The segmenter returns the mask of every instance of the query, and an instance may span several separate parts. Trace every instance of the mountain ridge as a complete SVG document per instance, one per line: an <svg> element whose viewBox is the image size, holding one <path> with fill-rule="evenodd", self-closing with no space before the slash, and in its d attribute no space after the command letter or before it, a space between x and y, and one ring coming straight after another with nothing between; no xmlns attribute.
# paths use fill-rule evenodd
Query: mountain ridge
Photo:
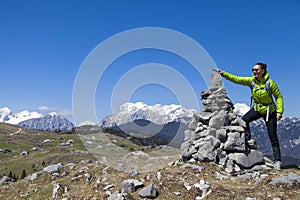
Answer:
<svg viewBox="0 0 300 200"><path fill-rule="evenodd" d="M15 113L9 109L9 108L5 107L0 109L0 122L16 125L20 126L27 129L46 130L54 131L55 130L68 130L73 128L74 126L72 122L71 122L63 116L54 112L51 112L47 114L42 114L35 111L31 112L27 110Z"/></svg>
<svg viewBox="0 0 300 200"><path fill-rule="evenodd" d="M157 124L151 120L155 118L156 120L167 121L166 119L171 119L175 122L182 123L187 127L190 122L192 118L192 115L186 116L183 114L187 111L185 109L177 109L177 113L171 118L166 117L164 111L158 112L159 108L165 108L160 105L155 108L156 112L155 114L156 118L148 115L152 113L152 112L146 109L150 109L154 107L148 107L142 103L138 103L136 107L134 107L134 103L130 103L120 109L122 114L118 113L105 118L101 121L100 126L105 127L110 127L129 126L136 120L147 120ZM280 141L282 156L287 158L290 157L294 159L294 161L300 164L300 160L297 159L300 157L300 119L295 117L283 117L278 123L278 136ZM257 143L260 150L266 155L272 155L271 148L268 136L266 133L265 125L263 119L258 120L250 123L251 133L253 138ZM240 117L241 117L251 108L243 103L236 103L234 106L234 112ZM184 134L184 130L180 130L178 133L176 129L177 134L176 139L177 144L183 142ZM130 128L125 129L123 128L125 132L130 130ZM163 133L156 135L162 137ZM129 108L125 114L126 109L124 108ZM162 113L161 115L157 115L157 113ZM163 126L163 123L158 124ZM178 118L174 117L178 115ZM136 109L131 109L133 107ZM110 124L112 126L107 126ZM172 107L176 108L175 106Z"/></svg>
<svg viewBox="0 0 300 200"><path fill-rule="evenodd" d="M158 104L151 106L141 102L131 103L133 102L128 102L121 105L119 111L110 116L104 117L104 119L100 121L99 125L105 127L111 127L117 125L124 124L128 122L131 122L138 119L143 119L148 120L156 124L161 125L170 122L179 120L184 123L188 123L189 121L197 111L192 109L187 109L179 105L172 104L170 105L164 105Z"/></svg>

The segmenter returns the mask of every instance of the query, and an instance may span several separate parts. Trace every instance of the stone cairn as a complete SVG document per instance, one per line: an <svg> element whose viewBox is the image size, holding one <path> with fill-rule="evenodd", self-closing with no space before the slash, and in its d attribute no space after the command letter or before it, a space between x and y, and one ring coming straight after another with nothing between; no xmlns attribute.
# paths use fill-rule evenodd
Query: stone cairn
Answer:
<svg viewBox="0 0 300 200"><path fill-rule="evenodd" d="M252 149L245 144L245 129L246 125L244 121L238 117L233 111L234 107L232 102L227 96L226 90L223 86L221 77L217 72L213 72L211 76L211 86L205 91L200 93L203 106L202 111L194 115L193 119L189 125L189 129L185 131L185 137L184 142L181 147L182 151L180 160L184 162L192 161L207 162L214 162L223 167L227 173L233 173L241 171L243 169L257 169L263 167L267 168L265 164L267 158L264 158L263 153L258 150Z"/></svg>

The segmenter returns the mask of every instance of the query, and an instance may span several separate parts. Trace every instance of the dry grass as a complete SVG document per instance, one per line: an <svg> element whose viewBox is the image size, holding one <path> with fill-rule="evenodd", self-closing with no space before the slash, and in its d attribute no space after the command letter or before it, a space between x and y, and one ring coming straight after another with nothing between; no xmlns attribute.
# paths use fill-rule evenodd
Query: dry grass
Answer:
<svg viewBox="0 0 300 200"><path fill-rule="evenodd" d="M115 186L109 190L112 192L117 191L121 192L121 182L130 178L145 180L144 184L148 185L153 182L157 187L159 194L158 199L194 199L198 196L202 196L202 192L197 188L193 187L188 191L184 186L184 182L189 182L191 186L203 179L208 182L212 191L205 199L244 199L248 197L256 198L257 200L278 198L283 199L299 199L300 195L300 184L292 186L281 184L273 186L269 184L272 178L284 175L291 171L300 175L299 170L284 170L280 172L270 171L268 177L258 184L252 179L241 180L236 177L220 180L216 179L215 174L219 169L214 163L201 163L206 168L201 172L188 168L183 169L178 166L172 167L163 167L157 170L150 169L139 173L135 177L130 177L127 170L121 171L114 170L114 165L107 169L107 173L102 173L102 170L107 167L107 164L94 162L90 164L78 164L73 170L66 167L61 174L66 174L51 181L51 175L47 174L42 174L34 181L23 180L0 187L0 198L11 199L51 199L53 186L56 182L68 188L65 194L61 193L58 199L66 198L67 199L107 199L107 195L103 189L106 185L113 184ZM79 176L78 172L81 167L88 167L88 172L93 175L92 181L87 183L84 176L77 181L71 181L72 177ZM140 189L135 192L127 195L124 199L141 199L138 193ZM160 171L162 176L161 180L157 180L157 171ZM154 177L148 180L147 177L150 173ZM97 179L102 180L96 185ZM178 196L174 193L176 192L181 194Z"/></svg>

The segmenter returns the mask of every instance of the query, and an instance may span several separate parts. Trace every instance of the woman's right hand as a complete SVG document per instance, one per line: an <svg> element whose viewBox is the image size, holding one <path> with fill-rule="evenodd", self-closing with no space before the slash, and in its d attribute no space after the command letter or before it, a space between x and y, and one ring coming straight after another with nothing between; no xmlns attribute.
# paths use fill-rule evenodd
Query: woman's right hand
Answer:
<svg viewBox="0 0 300 200"><path fill-rule="evenodd" d="M214 71L215 71L221 75L223 74L223 71L220 69L214 69Z"/></svg>

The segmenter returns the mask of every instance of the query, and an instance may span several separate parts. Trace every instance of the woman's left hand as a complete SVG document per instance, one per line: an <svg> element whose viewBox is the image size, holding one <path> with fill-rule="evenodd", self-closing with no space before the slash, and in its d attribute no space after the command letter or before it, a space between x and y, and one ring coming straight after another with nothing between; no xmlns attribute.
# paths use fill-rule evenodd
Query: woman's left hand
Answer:
<svg viewBox="0 0 300 200"><path fill-rule="evenodd" d="M282 117L282 114L281 113L277 113L277 116L276 117L278 122Z"/></svg>

